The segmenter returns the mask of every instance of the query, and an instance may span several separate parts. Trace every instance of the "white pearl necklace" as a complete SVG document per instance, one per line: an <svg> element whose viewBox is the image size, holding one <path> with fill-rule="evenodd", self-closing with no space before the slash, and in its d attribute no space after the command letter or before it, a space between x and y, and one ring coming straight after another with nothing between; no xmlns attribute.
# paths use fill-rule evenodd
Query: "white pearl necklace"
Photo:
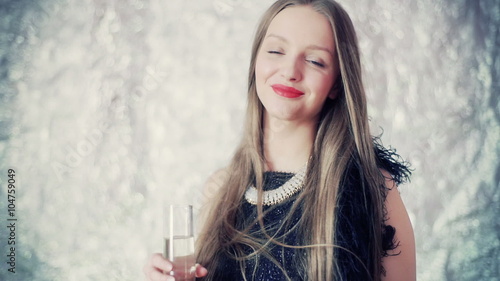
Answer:
<svg viewBox="0 0 500 281"><path fill-rule="evenodd" d="M292 178L279 187L275 189L271 190L263 191L263 205L269 206L281 203L296 194L304 185L304 181L307 168L307 162ZM245 199L251 204L256 205L258 200L258 192L257 188L253 186L249 186L245 194Z"/></svg>

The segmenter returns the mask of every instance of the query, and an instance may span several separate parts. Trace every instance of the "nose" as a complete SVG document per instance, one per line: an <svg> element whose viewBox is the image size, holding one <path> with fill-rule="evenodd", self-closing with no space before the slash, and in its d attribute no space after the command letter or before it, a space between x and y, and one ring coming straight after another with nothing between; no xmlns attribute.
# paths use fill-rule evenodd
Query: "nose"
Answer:
<svg viewBox="0 0 500 281"><path fill-rule="evenodd" d="M300 67L300 61L295 58L291 58L284 62L281 72L282 73L282 77L286 79L288 81L296 82L301 80L302 79L302 75Z"/></svg>

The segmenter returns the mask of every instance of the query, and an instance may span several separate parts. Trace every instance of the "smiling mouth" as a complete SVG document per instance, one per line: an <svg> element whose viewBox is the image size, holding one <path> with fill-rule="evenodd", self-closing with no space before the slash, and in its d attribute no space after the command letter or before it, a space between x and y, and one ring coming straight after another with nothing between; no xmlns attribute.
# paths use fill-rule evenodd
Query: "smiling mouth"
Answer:
<svg viewBox="0 0 500 281"><path fill-rule="evenodd" d="M280 96L287 98L296 98L300 97L304 95L304 92L302 92L292 87L290 87L280 84L275 84L271 86L273 88L274 92Z"/></svg>

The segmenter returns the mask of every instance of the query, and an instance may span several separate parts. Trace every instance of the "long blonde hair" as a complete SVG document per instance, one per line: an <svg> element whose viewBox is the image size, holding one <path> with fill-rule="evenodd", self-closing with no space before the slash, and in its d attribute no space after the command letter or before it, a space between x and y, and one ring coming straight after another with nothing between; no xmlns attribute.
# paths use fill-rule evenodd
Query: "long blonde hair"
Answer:
<svg viewBox="0 0 500 281"><path fill-rule="evenodd" d="M278 13L287 7L299 5L309 5L324 16L330 21L337 50L340 72L332 91L338 91L336 100L327 99L321 113L310 162L307 170L305 186L291 210L302 204L304 212L300 220L299 234L307 255L303 262L305 279L312 280L333 280L338 266L334 256L335 244L335 216L338 191L349 162L354 156L360 169L366 206L373 206L368 214L370 223L370 248L371 264L364 265L374 280L379 280L381 272L383 208L384 194L380 187L383 183L383 179L377 167L373 145L368 123L366 99L362 80L359 50L354 27L347 13L338 3L328 0L278 0L264 13L256 33L252 50L248 81L248 103L245 128L243 138L227 170L228 177L216 195L203 230L200 235L197 256L198 261L209 270L209 280L218 266L217 258L221 251L227 250L231 246L236 253L231 255L243 262L246 257L239 245L247 245L258 253L267 253L263 243L255 240L247 233L235 227L237 215L246 189L252 183L260 190L263 184L264 158L263 106L257 96L255 80L255 66L257 54L271 22ZM260 201L257 206L260 222L262 227L262 205Z"/></svg>

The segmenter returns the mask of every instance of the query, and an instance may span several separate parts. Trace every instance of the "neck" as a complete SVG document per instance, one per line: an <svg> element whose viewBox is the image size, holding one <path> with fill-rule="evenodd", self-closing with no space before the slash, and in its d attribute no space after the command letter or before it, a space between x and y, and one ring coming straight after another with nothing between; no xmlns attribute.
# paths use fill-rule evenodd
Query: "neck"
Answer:
<svg viewBox="0 0 500 281"><path fill-rule="evenodd" d="M266 161L266 170L271 171L277 171L296 172L305 164L310 156L316 132L316 122L290 121L285 120L273 119L264 116L264 154Z"/></svg>

